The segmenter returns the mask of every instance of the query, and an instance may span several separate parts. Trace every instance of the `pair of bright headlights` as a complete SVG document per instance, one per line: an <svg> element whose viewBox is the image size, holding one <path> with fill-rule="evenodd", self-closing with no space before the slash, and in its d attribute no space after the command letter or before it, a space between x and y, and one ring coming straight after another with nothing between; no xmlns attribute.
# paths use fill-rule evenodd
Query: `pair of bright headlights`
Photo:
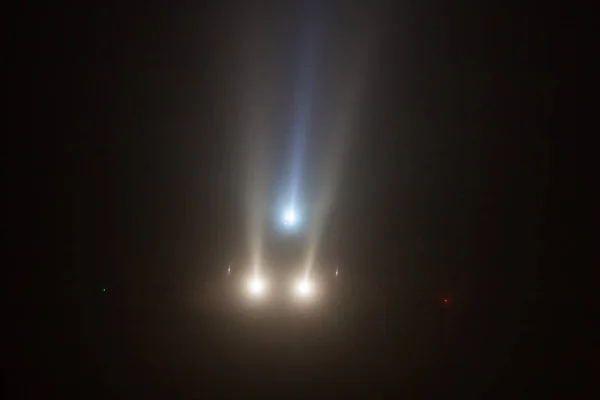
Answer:
<svg viewBox="0 0 600 400"><path fill-rule="evenodd" d="M292 287L292 291L294 295L300 298L309 298L313 297L315 290L315 284L311 280L306 278L302 278L295 281ZM268 291L269 287L268 282L264 278L258 277L253 277L248 280L247 285L248 292L253 296L258 297L266 295Z"/></svg>

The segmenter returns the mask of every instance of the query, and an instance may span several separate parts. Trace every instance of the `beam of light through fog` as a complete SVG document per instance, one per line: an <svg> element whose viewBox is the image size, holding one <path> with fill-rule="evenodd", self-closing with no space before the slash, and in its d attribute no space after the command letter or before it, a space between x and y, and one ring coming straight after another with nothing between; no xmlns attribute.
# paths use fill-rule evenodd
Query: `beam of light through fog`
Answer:
<svg viewBox="0 0 600 400"><path fill-rule="evenodd" d="M287 186L284 190L281 210L277 210L277 219L281 219L283 226L288 229L298 228L302 221L302 215L304 208L300 205L301 187L308 134L311 127L311 115L314 89L316 84L317 46L320 30L320 19L314 10L306 19L303 26L302 49L299 62L299 80L294 96L291 131L291 151L289 171Z"/></svg>
<svg viewBox="0 0 600 400"><path fill-rule="evenodd" d="M368 71L374 51L373 46L375 42L374 32L357 29L355 34L360 35L352 41L353 50L346 62L338 62L344 67L340 70L336 70L335 100L327 121L324 132L328 137L325 154L327 154L326 162L319 175L318 194L313 212L313 222L309 230L305 268L305 277L308 279L315 262L319 247L319 243L329 214L333 206L344 163L352 137L357 114L359 110L358 104L366 84Z"/></svg>
<svg viewBox="0 0 600 400"><path fill-rule="evenodd" d="M249 256L247 260L254 272L254 276L258 276L263 261L262 248L264 220L267 214L267 186L270 178L268 174L268 154L267 147L269 135L272 129L273 102L271 96L269 74L271 67L266 61L265 52L269 50L268 33L261 24L259 18L249 17L247 21L246 31L241 36L241 49L238 53L242 58L240 64L241 92L239 129L242 137L240 149L243 161L243 178L245 185L245 196L244 200Z"/></svg>

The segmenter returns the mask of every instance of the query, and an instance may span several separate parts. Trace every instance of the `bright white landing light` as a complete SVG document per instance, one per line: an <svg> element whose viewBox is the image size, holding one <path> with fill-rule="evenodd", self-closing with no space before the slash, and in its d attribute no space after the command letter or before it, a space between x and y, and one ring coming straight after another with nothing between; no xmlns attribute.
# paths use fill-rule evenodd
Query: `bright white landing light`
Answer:
<svg viewBox="0 0 600 400"><path fill-rule="evenodd" d="M303 280L298 281L296 285L296 292L299 296L304 297L310 297L314 292L314 287L313 285L310 281L306 279L301 279Z"/></svg>
<svg viewBox="0 0 600 400"><path fill-rule="evenodd" d="M258 296L262 295L265 291L266 289L266 285L265 281L257 277L254 277L249 281L248 286L249 292L253 295Z"/></svg>

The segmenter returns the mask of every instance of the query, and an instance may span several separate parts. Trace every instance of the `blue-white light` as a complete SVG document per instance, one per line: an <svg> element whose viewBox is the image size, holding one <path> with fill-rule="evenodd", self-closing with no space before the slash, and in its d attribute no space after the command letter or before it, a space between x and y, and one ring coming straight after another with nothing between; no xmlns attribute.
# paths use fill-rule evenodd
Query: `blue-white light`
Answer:
<svg viewBox="0 0 600 400"><path fill-rule="evenodd" d="M308 140L308 134L312 127L311 113L313 106L313 93L316 87L317 61L317 49L320 39L319 34L321 22L317 12L311 8L303 21L307 25L302 28L307 31L301 40L301 55L298 65L298 73L299 83L295 90L293 105L293 111L290 130L291 144L289 166L284 169L284 173L280 196L274 216L276 225L288 234L301 232L303 227L307 222L307 212L303 199L303 185L305 156Z"/></svg>
<svg viewBox="0 0 600 400"><path fill-rule="evenodd" d="M287 226L291 227L295 226L298 221L296 210L292 208L288 208L284 213L283 218L283 222L285 226Z"/></svg>
<svg viewBox="0 0 600 400"><path fill-rule="evenodd" d="M282 233L288 235L296 235L302 232L306 223L306 217L307 209L303 207L300 201L296 202L292 202L289 200L277 203L273 209L272 218L275 228Z"/></svg>

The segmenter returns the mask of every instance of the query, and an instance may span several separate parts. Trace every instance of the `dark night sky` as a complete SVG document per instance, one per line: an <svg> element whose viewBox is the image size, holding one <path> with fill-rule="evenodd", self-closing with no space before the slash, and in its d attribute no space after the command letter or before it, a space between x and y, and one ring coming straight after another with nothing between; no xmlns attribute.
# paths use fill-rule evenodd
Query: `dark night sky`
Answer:
<svg viewBox="0 0 600 400"><path fill-rule="evenodd" d="M14 219L18 251L38 267L14 273L17 279L36 290L19 308L19 344L14 361L30 379L51 379L42 372L32 373L31 361L43 348L87 335L93 313L107 307L128 316L134 310L179 307L200 282L213 276L244 244L243 142L239 130L241 44L245 29L251 21L260 27L263 39L249 59L268 60L270 87L261 87L278 107L273 124L284 128L289 121L291 93L294 87L295 41L298 7L202 5L109 5L80 3L69 7L28 10L17 39L13 105L19 131L10 163L19 177L18 203L9 217ZM455 299L460 344L473 343L481 360L503 352L516 354L538 334L545 312L544 264L549 258L549 228L561 220L550 220L551 144L548 136L555 122L562 45L555 20L556 10L536 8L411 2L402 6L386 3L337 2L324 8L328 27L319 73L327 77L344 70L344 56L364 29L378 27L377 50L366 74L351 150L346 159L335 204L325 235L325 251L348 266L354 276L385 295L389 322L398 302L410 303L419 310L429 310L446 293ZM545 350L540 343L529 355L504 357L506 365L532 362ZM308 146L313 155L323 150L323 139L316 135ZM272 142L270 151L285 151L285 137ZM99 299L99 287L110 287L112 300ZM308 181L320 176L314 163ZM509 337L500 344L489 344L501 336ZM45 359L39 372L53 364Z"/></svg>

